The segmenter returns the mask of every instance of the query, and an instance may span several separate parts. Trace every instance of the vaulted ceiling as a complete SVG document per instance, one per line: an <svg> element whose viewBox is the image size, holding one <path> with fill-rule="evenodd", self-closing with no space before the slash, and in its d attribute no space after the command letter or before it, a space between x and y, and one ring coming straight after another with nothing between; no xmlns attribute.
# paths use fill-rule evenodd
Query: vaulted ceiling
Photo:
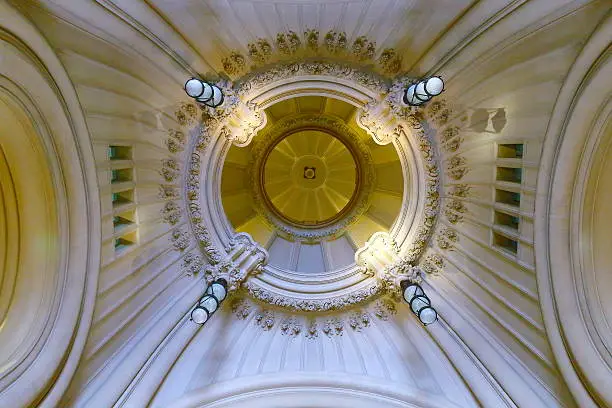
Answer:
<svg viewBox="0 0 612 408"><path fill-rule="evenodd" d="M218 400L232 407L231 390L266 393L291 376L294 386L324 387L317 377L330 369L355 379L354 392L387 392L396 407L415 395L431 395L431 406L488 406L553 407L593 406L604 397L585 397L559 358L560 340L552 335L538 266L537 225L538 187L549 125L568 76L588 40L610 15L610 1L554 0L470 0L277 0L16 0L9 2L40 31L63 65L78 96L94 155L99 192L101 233L101 262L91 325L81 359L60 406L164 406L180 399L187 406ZM374 72L389 80L399 75L442 74L448 86L444 96L452 110L439 130L455 129L436 141L442 184L440 217L424 255L433 267L427 288L442 320L424 330L405 308L372 303L348 315L310 319L248 299L226 306L213 324L198 330L185 318L203 290L200 281L184 274L183 262L198 244L176 249L173 234L189 225L184 218L171 225L160 221L160 213L173 198L159 186L175 184L172 172L160 175L161 161L174 157L169 148L177 132L188 132L175 113L178 103L188 101L181 86L190 75L237 80L283 61L319 58L340 61ZM245 182L223 187L223 204L235 229L248 232L277 253L278 267L287 267L292 244L277 237L258 220L247 193L251 187ZM345 242L338 239L336 252L349 254L364 243L373 230L390 229L401 203L402 187L391 184L376 191L373 205L363 218L368 225L349 231ZM266 109L270 127L287 116L309 113L329 114L351 123L355 108L331 99L320 97L282 102ZM249 149L231 148L225 173L244 179ZM110 145L131 145L133 156L112 161L107 153ZM395 172L391 153L375 145L380 166ZM134 171L132 179L115 182L116 170L129 167ZM341 378L332 378L334 390L350 388ZM116 249L116 239L127 237L125 248ZM507 146L514 154L500 155L499 145ZM341 254L335 267L353 261ZM116 226L117 215L128 217L124 226ZM518 169L522 179L508 181Z"/></svg>

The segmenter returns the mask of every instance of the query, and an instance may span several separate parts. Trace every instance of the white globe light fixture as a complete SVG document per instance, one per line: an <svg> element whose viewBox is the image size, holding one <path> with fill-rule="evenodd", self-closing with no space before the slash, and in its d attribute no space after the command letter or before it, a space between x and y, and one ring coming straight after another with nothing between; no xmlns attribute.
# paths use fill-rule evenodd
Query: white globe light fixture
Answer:
<svg viewBox="0 0 612 408"><path fill-rule="evenodd" d="M205 293L191 313L191 320L195 323L201 325L205 324L209 320L210 316L217 311L221 303L227 297L227 281L221 277L207 287Z"/></svg>
<svg viewBox="0 0 612 408"><path fill-rule="evenodd" d="M436 76L421 80L410 85L408 87L405 91L403 97L403 101L406 105L413 106L419 106L429 101L431 98L440 94L444 91L444 82L440 76Z"/></svg>
<svg viewBox="0 0 612 408"><path fill-rule="evenodd" d="M427 325L434 323L437 319L438 316L436 310L431 305L431 301L425 294L421 286L415 283L412 283L407 280L401 282L402 293L404 299L410 306L410 308L414 314L418 317L422 324Z"/></svg>
<svg viewBox="0 0 612 408"><path fill-rule="evenodd" d="M185 82L184 89L187 94L198 102L210 107L215 108L221 105L225 99L222 90L217 86L196 78L192 78Z"/></svg>

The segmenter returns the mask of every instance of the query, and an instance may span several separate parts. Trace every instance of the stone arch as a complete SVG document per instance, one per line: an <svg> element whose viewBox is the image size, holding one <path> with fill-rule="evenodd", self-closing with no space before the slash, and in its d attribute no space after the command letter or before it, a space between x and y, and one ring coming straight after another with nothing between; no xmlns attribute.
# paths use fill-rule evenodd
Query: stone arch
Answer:
<svg viewBox="0 0 612 408"><path fill-rule="evenodd" d="M609 79L612 75L609 40L612 35L612 20L609 16L593 35L574 64L562 89L547 132L537 190L535 243L539 293L546 327L557 362L568 386L580 406L612 406L612 334L610 327L610 303L601 297L612 288L609 257L602 249L609 244L601 242L601 214L596 214L598 202L612 191L609 175L603 174L605 161L610 157L610 144L612 140L612 104L610 100Z"/></svg>
<svg viewBox="0 0 612 408"><path fill-rule="evenodd" d="M27 20L3 2L0 6L0 114L5 131L0 136L3 161L0 171L3 183L4 222L1 226L6 260L2 272L4 276L0 289L4 301L1 306L0 361L0 406L56 406L73 376L84 346L93 309L99 265L100 237L99 202L95 168L87 129L75 91L60 62L44 39Z"/></svg>

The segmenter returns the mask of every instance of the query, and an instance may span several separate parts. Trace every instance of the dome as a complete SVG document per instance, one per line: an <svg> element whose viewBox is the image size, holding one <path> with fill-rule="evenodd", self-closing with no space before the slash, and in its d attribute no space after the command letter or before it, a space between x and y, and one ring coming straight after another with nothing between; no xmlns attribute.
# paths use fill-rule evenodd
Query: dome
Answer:
<svg viewBox="0 0 612 408"><path fill-rule="evenodd" d="M337 407L562 408L612 406L612 282L607 204L612 196L611 2L605 1L298 0L164 1L0 0L0 285L0 407L101 407L266 408Z"/></svg>
<svg viewBox="0 0 612 408"><path fill-rule="evenodd" d="M260 175L264 179L260 181L267 206L286 222L302 228L315 228L332 224L343 216L354 202L356 194L360 186L360 172L353 154L347 145L331 133L314 128L299 130L284 136L266 153Z"/></svg>
<svg viewBox="0 0 612 408"><path fill-rule="evenodd" d="M298 96L273 104L266 109L266 125L258 131L249 146L231 146L224 160L220 187L223 213L237 233L247 233L268 252L269 257L262 273L252 280L254 293L274 294L293 307L302 302L324 308L320 303L336 296L345 297L354 291L370 291L375 294L379 289L372 279L362 274L355 255L374 234L399 232L398 220L407 218L402 211L406 182L410 177L407 166L402 164L394 144L380 145L372 142L372 138L355 120L360 109L340 99L320 96Z"/></svg>

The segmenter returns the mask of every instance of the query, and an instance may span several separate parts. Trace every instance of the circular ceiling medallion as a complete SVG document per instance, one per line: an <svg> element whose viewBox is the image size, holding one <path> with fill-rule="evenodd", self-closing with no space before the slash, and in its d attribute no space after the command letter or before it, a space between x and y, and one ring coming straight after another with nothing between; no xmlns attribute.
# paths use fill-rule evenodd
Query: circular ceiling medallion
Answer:
<svg viewBox="0 0 612 408"><path fill-rule="evenodd" d="M358 163L352 150L330 131L310 127L287 134L269 149L264 159L261 183L264 199L275 214L291 225L304 228L318 228L333 223L344 215L354 203L360 179Z"/></svg>

